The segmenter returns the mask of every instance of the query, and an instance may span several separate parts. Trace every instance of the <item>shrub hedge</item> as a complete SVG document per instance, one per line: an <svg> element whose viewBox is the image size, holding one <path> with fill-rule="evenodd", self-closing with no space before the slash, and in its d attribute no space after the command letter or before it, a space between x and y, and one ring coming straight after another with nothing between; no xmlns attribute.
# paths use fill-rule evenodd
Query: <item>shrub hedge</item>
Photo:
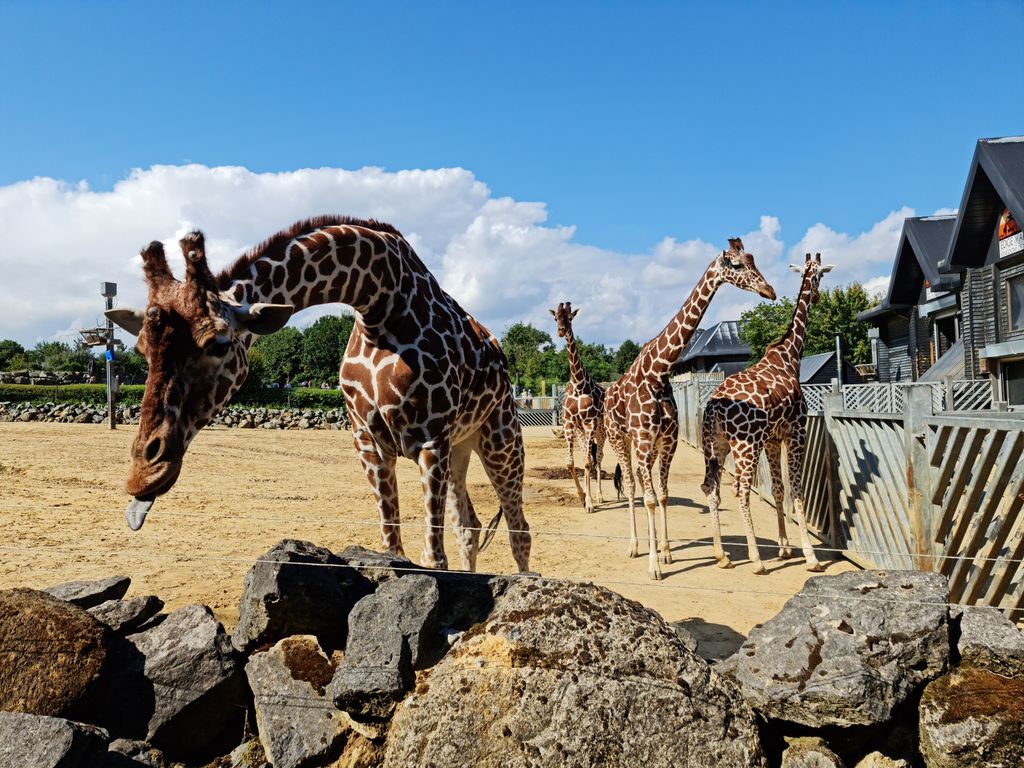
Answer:
<svg viewBox="0 0 1024 768"><path fill-rule="evenodd" d="M340 390L309 388L283 389L265 388L256 392L250 391L244 393L244 398L234 401L233 405L250 406L331 409L345 409L344 398ZM0 384L0 401L45 403L50 402L85 402L97 405L106 405L106 389L104 384L76 384L57 386ZM145 385L122 385L118 397L118 403L129 404L141 402Z"/></svg>

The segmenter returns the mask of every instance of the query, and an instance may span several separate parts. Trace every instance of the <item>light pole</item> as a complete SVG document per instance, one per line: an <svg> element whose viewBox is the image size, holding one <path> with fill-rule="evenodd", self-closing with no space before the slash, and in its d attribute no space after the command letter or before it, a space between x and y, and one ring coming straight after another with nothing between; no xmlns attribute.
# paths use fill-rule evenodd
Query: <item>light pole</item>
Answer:
<svg viewBox="0 0 1024 768"><path fill-rule="evenodd" d="M113 322L107 317L106 322L105 357L106 369L107 403L109 427L112 431L116 427L115 400L117 383L114 375L114 329ZM101 287L101 295L105 298L106 310L113 310L113 300L117 293L117 284L110 282L102 282Z"/></svg>

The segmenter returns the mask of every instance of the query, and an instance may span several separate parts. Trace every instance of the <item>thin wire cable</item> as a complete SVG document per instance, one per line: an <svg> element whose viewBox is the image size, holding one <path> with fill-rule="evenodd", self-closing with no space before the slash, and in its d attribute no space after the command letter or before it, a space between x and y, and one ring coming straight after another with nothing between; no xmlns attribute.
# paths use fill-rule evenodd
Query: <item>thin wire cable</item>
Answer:
<svg viewBox="0 0 1024 768"><path fill-rule="evenodd" d="M297 524L380 527L381 521L377 519L342 520L335 518L293 516L216 514L170 510L161 510L153 516L165 517L200 518L207 520L274 522ZM1024 564L1024 557L939 554L920 554L883 550L855 549L856 554L867 555L911 558L918 557L941 560ZM508 529L508 533L528 533L539 536L608 540L631 541L633 537L614 534L602 534L531 527L527 529ZM107 510L92 512L88 510L49 505L34 505L0 504L0 509L24 510L29 509L99 515L112 514ZM447 530L448 526L444 524L435 526L419 521L399 521L388 526L400 528ZM711 539L707 536L699 538L669 538L669 545L712 545ZM849 549L814 544L813 551L844 555ZM722 547L745 551L748 543L722 541ZM778 543L756 543L758 551L777 549ZM464 526L461 530L486 532L486 526ZM796 549L800 546L790 542L790 548ZM641 541L645 536L638 536Z"/></svg>

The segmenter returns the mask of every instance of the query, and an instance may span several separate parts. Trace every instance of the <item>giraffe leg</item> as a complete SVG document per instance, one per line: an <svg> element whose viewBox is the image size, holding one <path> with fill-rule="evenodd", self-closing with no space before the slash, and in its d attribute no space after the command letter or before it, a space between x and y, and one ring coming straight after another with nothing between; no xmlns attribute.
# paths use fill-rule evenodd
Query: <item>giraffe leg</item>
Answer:
<svg viewBox="0 0 1024 768"><path fill-rule="evenodd" d="M765 454L769 466L773 499L776 507L778 526L779 559L787 559L793 556L792 549L789 543L786 529L784 503L785 499L785 491L783 480L781 459L782 445L779 441L772 440L765 444Z"/></svg>
<svg viewBox="0 0 1024 768"><path fill-rule="evenodd" d="M801 421L794 429L788 444L788 466L794 506L794 512L801 538L801 544L805 560L807 571L819 572L825 569L817 559L812 546L806 524L802 492L802 468L806 433L804 425Z"/></svg>
<svg viewBox="0 0 1024 768"><path fill-rule="evenodd" d="M660 542L662 562L666 564L672 564L671 549L667 526L668 483L672 460L676 451L678 439L678 433L670 429L663 439L659 452L658 462L659 476L658 499L661 521L661 532L663 537Z"/></svg>
<svg viewBox="0 0 1024 768"><path fill-rule="evenodd" d="M579 501L587 508L587 501L586 496L578 478L574 464L574 448L575 428L571 422L566 422L564 429L564 435L567 447L566 463L566 467L575 485Z"/></svg>
<svg viewBox="0 0 1024 768"><path fill-rule="evenodd" d="M630 543L628 557L633 558L638 557L638 543L635 513L635 493L634 476L631 464L631 448L628 436L613 426L608 433L608 438L621 470L624 489L628 503L628 508L630 527Z"/></svg>
<svg viewBox="0 0 1024 768"><path fill-rule="evenodd" d="M592 497L592 479L591 475L593 463L591 456L591 445L593 437L593 431L584 427L583 432L583 442L585 454L584 461L584 490L585 494L584 505L587 512L591 513L595 512Z"/></svg>
<svg viewBox="0 0 1024 768"><path fill-rule="evenodd" d="M739 489L739 502L741 515L746 531L748 546L748 556L753 566L754 574L765 575L767 571L761 560L754 531L749 501L751 485L761 447L746 441L736 441L733 445L733 452L736 462L737 481Z"/></svg>
<svg viewBox="0 0 1024 768"><path fill-rule="evenodd" d="M523 484L525 467L524 446L521 427L515 412L515 407L509 393L507 405L495 409L481 428L475 448L499 499L500 510L504 513L509 530L509 538L513 556L520 572L528 572L531 546L531 536L523 509Z"/></svg>
<svg viewBox="0 0 1024 768"><path fill-rule="evenodd" d="M419 452L418 461L423 489L425 517L424 549L421 561L423 567L447 569L448 563L444 548L444 527L445 505L449 482L451 450L446 439L428 442Z"/></svg>
<svg viewBox="0 0 1024 768"><path fill-rule="evenodd" d="M705 494L712 520L712 531L713 553L719 567L725 569L735 567L725 552L722 543L720 519L721 485L722 468L729 449L728 444L712 435L713 427L709 428L702 441L706 464L705 478L701 487ZM705 424L713 423L709 414L705 414Z"/></svg>
<svg viewBox="0 0 1024 768"><path fill-rule="evenodd" d="M369 482L377 504L381 528L383 548L396 557L405 555L401 539L401 530L397 484L395 473L395 457L384 455L375 444L367 431L357 428L354 432L354 441L356 452Z"/></svg>
<svg viewBox="0 0 1024 768"><path fill-rule="evenodd" d="M602 486L602 473L601 468L605 438L605 429L602 418L598 417L596 425L594 429L594 439L596 447L595 451L597 486L597 503L603 504L604 500Z"/></svg>
<svg viewBox="0 0 1024 768"><path fill-rule="evenodd" d="M652 579L661 580L661 573L658 552L658 547L656 519L656 496L653 483L653 466L656 456L654 449L646 439L637 445L637 471L643 491L645 508L647 512L649 543L649 575Z"/></svg>
<svg viewBox="0 0 1024 768"><path fill-rule="evenodd" d="M467 571L475 571L480 537L480 521L476 514L466 488L466 475L472 451L471 443L463 442L453 447L450 465L450 476L447 494L446 513L458 544L462 568Z"/></svg>

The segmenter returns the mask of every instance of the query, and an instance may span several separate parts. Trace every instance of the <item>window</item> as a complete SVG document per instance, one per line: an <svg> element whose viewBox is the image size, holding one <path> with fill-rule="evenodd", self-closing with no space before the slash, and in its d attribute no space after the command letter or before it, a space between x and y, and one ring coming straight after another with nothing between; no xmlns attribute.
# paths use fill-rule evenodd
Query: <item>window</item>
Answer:
<svg viewBox="0 0 1024 768"><path fill-rule="evenodd" d="M1015 331L1024 330L1024 275L1007 279L1007 298L1009 322L1009 331Z"/></svg>

